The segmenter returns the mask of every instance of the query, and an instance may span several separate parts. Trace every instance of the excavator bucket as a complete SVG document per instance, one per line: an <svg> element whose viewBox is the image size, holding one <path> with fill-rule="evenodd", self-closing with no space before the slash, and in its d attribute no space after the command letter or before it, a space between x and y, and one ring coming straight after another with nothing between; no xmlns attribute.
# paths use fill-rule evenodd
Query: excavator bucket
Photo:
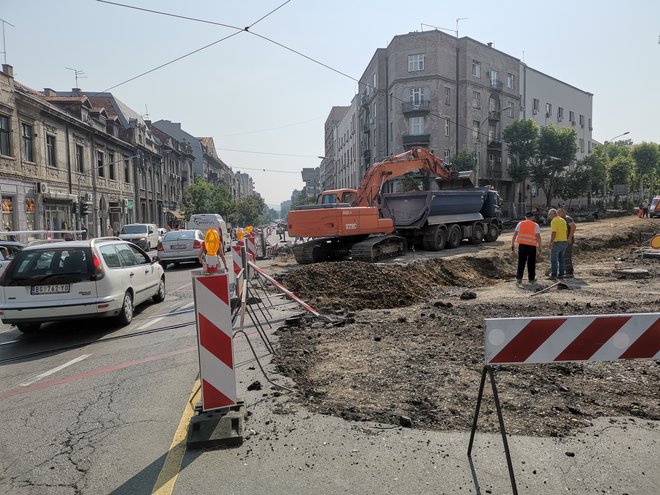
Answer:
<svg viewBox="0 0 660 495"><path fill-rule="evenodd" d="M470 188L474 187L474 171L470 170L465 171L459 171L454 178L450 180L446 180L441 178L436 178L436 182L440 189L461 189Z"/></svg>

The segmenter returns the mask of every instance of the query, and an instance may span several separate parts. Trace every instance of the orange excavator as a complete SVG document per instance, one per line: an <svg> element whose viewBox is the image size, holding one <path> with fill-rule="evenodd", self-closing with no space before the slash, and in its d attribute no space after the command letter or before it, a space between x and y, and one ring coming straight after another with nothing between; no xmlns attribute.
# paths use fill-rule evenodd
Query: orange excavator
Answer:
<svg viewBox="0 0 660 495"><path fill-rule="evenodd" d="M368 169L358 189L338 189L324 191L319 197L318 204L300 206L288 213L288 232L291 237L313 238L306 242L294 246L293 251L297 262L303 264L324 261L334 261L348 258L355 260L371 262L405 253L407 247L406 238L394 235L395 228L393 218L384 218L380 210L380 196L383 185L387 182L410 172L421 171L436 176L438 180L449 181L461 178L452 168L425 148L415 148L375 164Z"/></svg>

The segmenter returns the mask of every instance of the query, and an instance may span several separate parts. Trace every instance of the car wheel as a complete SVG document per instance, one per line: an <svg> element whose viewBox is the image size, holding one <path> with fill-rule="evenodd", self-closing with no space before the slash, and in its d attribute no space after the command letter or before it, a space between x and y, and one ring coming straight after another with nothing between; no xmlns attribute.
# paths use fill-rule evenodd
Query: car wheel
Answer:
<svg viewBox="0 0 660 495"><path fill-rule="evenodd" d="M40 328L41 327L41 323L24 323L20 324L17 324L17 329L21 332L25 334L29 334L37 332Z"/></svg>
<svg viewBox="0 0 660 495"><path fill-rule="evenodd" d="M165 277L161 277L158 288L158 292L153 297L153 301L156 303L164 302L166 295Z"/></svg>
<svg viewBox="0 0 660 495"><path fill-rule="evenodd" d="M124 326L130 324L132 320L133 316L133 299L129 291L127 291L124 296L124 299L121 311L117 318L119 323Z"/></svg>
<svg viewBox="0 0 660 495"><path fill-rule="evenodd" d="M500 230L498 224L495 222L491 222L488 226L484 236L487 243L488 242L492 242L496 241L500 234Z"/></svg>
<svg viewBox="0 0 660 495"><path fill-rule="evenodd" d="M449 249L455 249L461 245L462 237L462 233L461 228L457 225L452 225L449 230L447 237L447 244L446 244Z"/></svg>

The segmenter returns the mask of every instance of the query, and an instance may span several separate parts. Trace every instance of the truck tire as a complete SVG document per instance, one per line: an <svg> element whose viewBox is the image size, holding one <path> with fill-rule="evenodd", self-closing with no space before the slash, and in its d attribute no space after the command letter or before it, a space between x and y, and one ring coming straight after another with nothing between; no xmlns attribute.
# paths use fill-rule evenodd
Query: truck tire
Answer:
<svg viewBox="0 0 660 495"><path fill-rule="evenodd" d="M423 239L423 249L430 251L439 251L445 248L447 237L447 231L443 226L435 225L436 226L429 227L424 234Z"/></svg>
<svg viewBox="0 0 660 495"><path fill-rule="evenodd" d="M500 234L500 230L498 225L497 222L491 222L488 226L488 228L484 236L486 242L492 242L496 241Z"/></svg>
<svg viewBox="0 0 660 495"><path fill-rule="evenodd" d="M477 222L472 226L472 234L470 238L470 243L473 245L478 245L482 243L484 238L484 229L481 223Z"/></svg>
<svg viewBox="0 0 660 495"><path fill-rule="evenodd" d="M453 224L449 229L447 237L447 248L454 249L460 246L462 239L462 230L459 225Z"/></svg>

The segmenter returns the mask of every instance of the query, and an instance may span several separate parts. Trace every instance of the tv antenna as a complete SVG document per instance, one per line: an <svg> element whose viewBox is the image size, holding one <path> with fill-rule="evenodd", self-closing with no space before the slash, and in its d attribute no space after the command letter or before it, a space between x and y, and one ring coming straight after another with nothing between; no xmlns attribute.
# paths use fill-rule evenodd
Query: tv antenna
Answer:
<svg viewBox="0 0 660 495"><path fill-rule="evenodd" d="M73 68L65 67L65 69L69 70L74 72L75 82L75 87L79 89L79 79L86 78L87 78L84 71L82 70Z"/></svg>
<svg viewBox="0 0 660 495"><path fill-rule="evenodd" d="M7 62L7 58L5 34L5 24L6 24L12 27L17 27L5 20L0 18L0 22L2 22L2 30L3 46L3 50L2 52L4 56L4 64L8 63Z"/></svg>
<svg viewBox="0 0 660 495"><path fill-rule="evenodd" d="M145 106L145 114L141 117L145 120L149 120L150 116L148 109L148 107L146 103Z"/></svg>

